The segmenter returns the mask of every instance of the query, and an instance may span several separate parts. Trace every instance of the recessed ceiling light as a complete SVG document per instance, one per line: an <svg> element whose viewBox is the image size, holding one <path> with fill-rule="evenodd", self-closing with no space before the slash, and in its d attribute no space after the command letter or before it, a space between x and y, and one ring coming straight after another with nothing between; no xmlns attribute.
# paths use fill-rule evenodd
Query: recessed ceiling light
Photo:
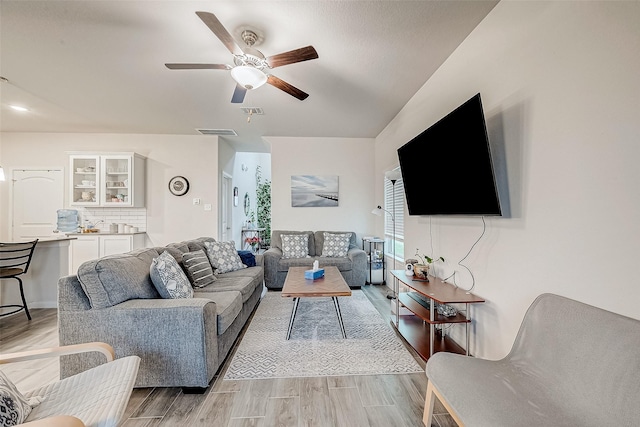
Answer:
<svg viewBox="0 0 640 427"><path fill-rule="evenodd" d="M10 105L10 109L11 108L16 111L24 112L28 112L29 110L28 108L16 105Z"/></svg>

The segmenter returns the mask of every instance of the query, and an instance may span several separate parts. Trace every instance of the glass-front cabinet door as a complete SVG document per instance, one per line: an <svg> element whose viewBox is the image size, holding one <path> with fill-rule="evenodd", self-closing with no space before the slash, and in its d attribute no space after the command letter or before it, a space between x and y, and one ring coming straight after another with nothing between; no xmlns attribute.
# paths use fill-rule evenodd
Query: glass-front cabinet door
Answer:
<svg viewBox="0 0 640 427"><path fill-rule="evenodd" d="M100 169L99 156L95 155L70 155L70 197L69 204L76 206L98 206L100 198L100 188L101 186L99 168Z"/></svg>
<svg viewBox="0 0 640 427"><path fill-rule="evenodd" d="M102 194L101 205L106 206L132 206L132 196L131 189L133 184L132 179L132 156L128 155L106 155L101 157L101 167L104 180L102 183Z"/></svg>

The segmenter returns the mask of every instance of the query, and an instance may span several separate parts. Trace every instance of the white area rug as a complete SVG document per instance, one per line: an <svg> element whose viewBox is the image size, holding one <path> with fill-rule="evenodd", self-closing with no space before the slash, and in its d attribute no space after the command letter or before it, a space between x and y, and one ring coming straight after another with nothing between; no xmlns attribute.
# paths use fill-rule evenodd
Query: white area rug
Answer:
<svg viewBox="0 0 640 427"><path fill-rule="evenodd" d="M262 300L238 348L223 379L248 379L376 374L411 373L424 371L413 358L400 341L386 319L382 317L361 290L354 290L351 297L338 297L347 336L345 341L342 337L332 298L301 298L290 340L285 340L293 303L293 298L283 298L279 292L269 292Z"/></svg>

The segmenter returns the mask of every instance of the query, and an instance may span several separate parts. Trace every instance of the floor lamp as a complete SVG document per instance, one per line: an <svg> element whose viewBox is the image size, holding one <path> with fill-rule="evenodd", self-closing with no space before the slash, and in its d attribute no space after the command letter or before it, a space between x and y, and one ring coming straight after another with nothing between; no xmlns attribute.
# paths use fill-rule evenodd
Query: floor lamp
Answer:
<svg viewBox="0 0 640 427"><path fill-rule="evenodd" d="M382 215L383 211L389 214L391 217L393 228L393 269L396 270L396 233L395 210L395 185L397 181L401 178L401 173L397 170L393 170L385 173L385 177L392 183L392 192L393 208L392 206L393 213L383 208L379 205L371 212L377 215ZM393 294L392 298L397 298L398 291L396 288L396 280L394 280Z"/></svg>

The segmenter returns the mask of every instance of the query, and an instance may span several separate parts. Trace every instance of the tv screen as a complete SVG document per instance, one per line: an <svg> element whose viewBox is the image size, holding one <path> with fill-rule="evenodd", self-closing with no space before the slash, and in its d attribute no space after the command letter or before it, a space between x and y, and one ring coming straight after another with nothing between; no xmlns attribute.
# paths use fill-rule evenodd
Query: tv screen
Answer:
<svg viewBox="0 0 640 427"><path fill-rule="evenodd" d="M502 215L495 182L489 143L480 95L479 93L398 149L398 153L409 215Z"/></svg>

